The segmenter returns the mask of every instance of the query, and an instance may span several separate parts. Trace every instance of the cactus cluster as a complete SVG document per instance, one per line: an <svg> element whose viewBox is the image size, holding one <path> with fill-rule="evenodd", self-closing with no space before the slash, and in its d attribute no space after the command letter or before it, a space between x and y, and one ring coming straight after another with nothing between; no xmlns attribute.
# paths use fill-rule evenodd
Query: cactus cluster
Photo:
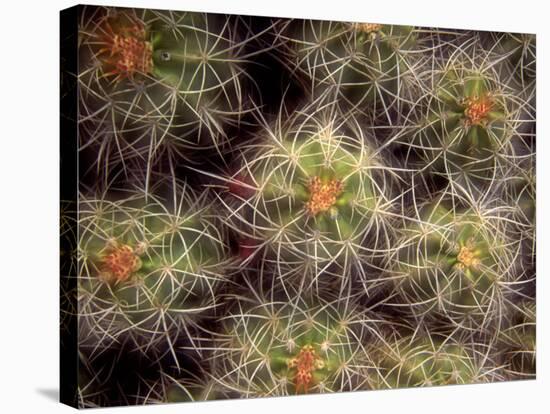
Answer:
<svg viewBox="0 0 550 414"><path fill-rule="evenodd" d="M156 171L172 172L181 161L195 162L207 152L220 152L228 144L234 133L231 126L238 125L246 110L251 91L245 92L246 75L244 71L246 38L240 39L232 17L212 14L112 8L107 9L90 7L83 11L79 34L79 65L78 80L80 103L79 110L80 150L85 157L90 151L91 165L104 178L123 173L128 177L131 167Z"/></svg>
<svg viewBox="0 0 550 414"><path fill-rule="evenodd" d="M187 327L193 324L200 315L217 306L217 289L227 277L233 261L229 253L229 247L224 240L223 228L218 226L211 210L212 206L201 197L197 198L189 188L176 186L168 201L152 196L147 199L142 194L125 195L119 200L81 198L79 208L79 255L81 268L79 286L82 347L88 344L95 349L110 346L115 342L131 340L145 348L153 348L159 341L170 346L178 339L189 334Z"/></svg>
<svg viewBox="0 0 550 414"><path fill-rule="evenodd" d="M76 295L78 306L67 311L78 317L79 375L78 404L83 407L258 397L532 379L536 376L535 36L368 23L319 21L85 6L79 8L78 74L79 202L68 205L61 233L72 234L75 242L63 244L64 275L77 278L77 291L62 291L67 304Z"/></svg>
<svg viewBox="0 0 550 414"><path fill-rule="evenodd" d="M315 303L304 301L290 303L283 295L282 300L263 300L247 303L236 298L234 302L235 310L227 317L222 319L223 329L220 337L216 339L215 351L212 357L212 374L223 387L231 391L235 397L257 397L275 395L279 396L316 392L352 391L366 388L369 377L366 372L372 365L371 359L377 339L372 331L376 330L376 322L366 324L367 316L353 304L327 303Z"/></svg>

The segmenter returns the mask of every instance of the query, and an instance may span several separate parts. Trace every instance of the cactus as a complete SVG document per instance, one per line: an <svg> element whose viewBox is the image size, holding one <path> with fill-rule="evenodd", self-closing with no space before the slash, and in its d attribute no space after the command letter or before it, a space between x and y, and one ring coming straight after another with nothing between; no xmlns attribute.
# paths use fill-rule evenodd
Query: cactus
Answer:
<svg viewBox="0 0 550 414"><path fill-rule="evenodd" d="M78 367L78 378L77 401L78 408L96 408L106 405L106 395L108 391L106 388L104 379L102 379L103 369L95 373L93 365L84 355L79 354Z"/></svg>
<svg viewBox="0 0 550 414"><path fill-rule="evenodd" d="M322 279L322 273L336 267L339 274L348 280L353 268L366 282L365 265L377 263L376 250L387 248L392 238L390 198L396 181L389 168L382 163L374 148L369 147L369 137L363 134L358 122L353 118L341 120L323 110L308 108L277 127L266 131L266 138L251 146L243 153L241 167L229 181L243 183L240 187L228 186L239 201L235 204L228 203L230 224L246 238L250 238L267 250L266 258L280 265L309 266L315 279Z"/></svg>
<svg viewBox="0 0 550 414"><path fill-rule="evenodd" d="M80 405L150 404L530 379L536 377L536 107L535 36L380 24L305 20L82 6L79 11L78 68L69 70L71 59L63 59L64 102L78 94L79 153L77 166L66 156L62 178L78 168L78 198L61 203L62 334L78 329Z"/></svg>
<svg viewBox="0 0 550 414"><path fill-rule="evenodd" d="M213 357L214 375L221 385L243 397L291 395L309 393L347 391L366 389L367 385L366 369L371 365L369 354L375 341L376 324L368 327L362 322L362 315L352 306L339 308L337 304L312 305L301 300L295 305L275 300L271 302L263 300L259 303L240 304L223 320L225 329L216 341L216 349Z"/></svg>
<svg viewBox="0 0 550 414"><path fill-rule="evenodd" d="M512 108L503 86L488 72L484 72L479 69L463 67L457 62L449 64L445 67L432 95L427 96L428 102L425 108L421 108L419 128L410 135L410 144L415 153L419 155L423 163L417 168L428 169L464 186L487 188L495 174L499 161L499 155L505 152L514 131L512 122L513 118Z"/></svg>
<svg viewBox="0 0 550 414"><path fill-rule="evenodd" d="M174 203L171 207L159 197L136 195L113 202L107 197L82 199L80 206L80 274L81 339L83 346L89 343L96 347L106 341L121 341L128 337L139 346L155 349L167 344L172 353L175 341L182 336L190 336L190 330L200 316L217 305L216 289L225 279L231 263L224 235L211 214L211 205L203 196L196 199L187 187L176 189L173 195Z"/></svg>
<svg viewBox="0 0 550 414"><path fill-rule="evenodd" d="M435 386L457 384L467 384L493 381L498 377L491 372L492 367L483 367L478 360L474 352L465 345L451 339L434 335L416 336L412 335L390 342L386 346L381 348L376 360L376 369L371 370L372 386L377 389L414 387Z"/></svg>
<svg viewBox="0 0 550 414"><path fill-rule="evenodd" d="M246 97L243 88L242 50L245 42L238 39L229 17L221 15L148 10L92 8L80 28L79 63L81 150L88 150L92 146L97 149L96 168L102 172L120 169L127 170L129 164L149 169L168 163L173 169L178 159L196 160L196 150L211 150L220 152L228 140L229 126L237 124L244 111Z"/></svg>
<svg viewBox="0 0 550 414"><path fill-rule="evenodd" d="M449 210L441 203L430 203L419 208L419 215L406 227L396 255L396 270L400 275L395 282L406 303L410 303L414 313L420 314L435 313L437 318L442 314L463 325L467 321L485 325L499 309L506 285L514 280L510 271L515 252L507 243L501 224L483 216L469 210L460 212Z"/></svg>
<svg viewBox="0 0 550 414"><path fill-rule="evenodd" d="M536 260L536 182L534 164L534 157L529 156L518 166L510 169L509 173L499 182L495 190L495 196L499 195L504 200L506 208L501 208L503 217L509 221L508 232L510 239L519 243L522 253L518 259L523 273L522 279L526 285L532 285L530 295L535 296L535 277L534 279Z"/></svg>
<svg viewBox="0 0 550 414"><path fill-rule="evenodd" d="M503 63L503 76L507 77L517 84L520 88L524 88L530 85L536 77L536 36L532 34L506 33L496 33L491 36L493 43L491 46L499 57L505 56Z"/></svg>
<svg viewBox="0 0 550 414"><path fill-rule="evenodd" d="M533 235L536 222L536 200L535 196L536 192L536 178L532 163L535 160L530 160L531 162L526 163L526 169L521 169L513 170L503 181L499 190L504 196L508 205L512 207L513 211L512 216L522 229L526 235Z"/></svg>
<svg viewBox="0 0 550 414"><path fill-rule="evenodd" d="M73 345L73 331L78 311L78 307L75 299L78 295L78 289L74 281L74 275L77 274L78 264L78 234L77 229L78 223L76 202L62 200L60 204L60 287L61 294L60 297L61 301L60 308L60 345L64 351L68 351Z"/></svg>
<svg viewBox="0 0 550 414"><path fill-rule="evenodd" d="M510 379L531 379L536 377L536 307L534 302L524 301L514 308L510 313L512 317L505 329L500 332L500 336L503 352L503 356L506 367L506 371Z"/></svg>
<svg viewBox="0 0 550 414"><path fill-rule="evenodd" d="M298 20L283 24L279 38L286 40L288 66L304 77L314 93L318 94L330 90L342 106L347 104L351 108L370 115L382 115L391 122L390 110L395 109L399 112L403 103L409 95L414 83L414 77L410 75L413 60L408 52L415 48L417 41L417 35L413 27L366 23L355 23L303 20Z"/></svg>
<svg viewBox="0 0 550 414"><path fill-rule="evenodd" d="M207 401L228 398L226 393L221 392L219 389L219 385L214 381L205 381L198 378L191 377L174 380L166 387L162 402L173 403L196 401Z"/></svg>
<svg viewBox="0 0 550 414"><path fill-rule="evenodd" d="M182 366L186 367L176 371L172 369L165 370L161 368L155 378L144 381L142 387L147 391L142 393L137 393L137 404L143 405L148 404L159 404L214 400L224 398L228 398L228 394L223 392L216 380L208 378L205 370L204 363L199 362L196 358L183 358Z"/></svg>

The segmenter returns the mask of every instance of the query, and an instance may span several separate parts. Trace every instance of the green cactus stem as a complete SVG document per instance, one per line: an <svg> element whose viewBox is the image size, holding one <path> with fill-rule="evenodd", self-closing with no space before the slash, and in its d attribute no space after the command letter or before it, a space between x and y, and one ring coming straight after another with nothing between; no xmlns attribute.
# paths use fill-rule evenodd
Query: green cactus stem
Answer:
<svg viewBox="0 0 550 414"><path fill-rule="evenodd" d="M512 109L502 85L490 74L466 69L457 65L445 68L426 107L421 109L419 128L411 135L408 145L423 160L418 169L431 171L461 185L482 189L488 187L492 181L501 158L509 146L514 133Z"/></svg>
<svg viewBox="0 0 550 414"><path fill-rule="evenodd" d="M448 339L430 335L426 336L408 336L394 342L388 343L386 347L382 347L376 361L376 369L373 369L371 377L374 388L379 389L436 386L458 384L468 384L493 381L497 376L492 374L490 369L485 368L476 361L475 353L465 345Z"/></svg>
<svg viewBox="0 0 550 414"><path fill-rule="evenodd" d="M448 209L439 203L423 205L419 210L418 220L412 221L404 230L404 234L398 252L395 270L401 275L395 278L395 282L406 303L410 303L413 310L418 315L430 313L439 319L442 314L458 323L472 325L487 323L498 310L507 284L516 279L510 269L515 251L507 245L502 226L498 223L470 211L456 212Z"/></svg>
<svg viewBox="0 0 550 414"><path fill-rule="evenodd" d="M312 275L315 279L331 267L337 267L345 277L354 269L364 273L363 264L377 261L376 249L385 249L392 236L390 198L396 183L389 168L382 163L358 124L351 120L347 123L336 119L324 119L321 111L309 116L296 115L280 128L266 130L266 138L243 153L242 166L235 176L248 176L248 188L254 188L255 192L233 192L238 203L228 204L230 223L245 239L252 239L265 248L266 258L283 266L287 263L312 263L314 270Z"/></svg>
<svg viewBox="0 0 550 414"><path fill-rule="evenodd" d="M408 52L416 47L417 36L413 27L367 23L355 23L303 20L296 20L287 25L280 36L288 42L288 65L305 78L315 95L330 90L340 100L342 105L347 103L349 107L371 115L384 114L388 120L391 108L400 108L404 100L414 77L408 75L411 71L413 60Z"/></svg>
<svg viewBox="0 0 550 414"><path fill-rule="evenodd" d="M137 343L152 346L163 344L171 345L180 335L189 335L187 327L195 323L201 314L215 307L217 287L225 280L231 261L223 232L216 224L210 211L211 206L204 197L194 198L189 189L176 193L177 204L170 209L161 198L150 196L149 201L138 195L123 201L110 201L106 199L82 199L80 207L80 238L79 249L81 274L79 278L84 341L94 340L98 346L103 340L112 341L128 338Z"/></svg>
<svg viewBox="0 0 550 414"><path fill-rule="evenodd" d="M361 322L361 317L351 305L347 310L331 306L310 305L300 302L298 306L276 302L261 304L232 312L224 320L225 330L217 343L215 356L216 376L220 383L246 397L286 395L366 389L366 369L369 365L369 351L372 347L366 339L368 337L375 342Z"/></svg>
<svg viewBox="0 0 550 414"><path fill-rule="evenodd" d="M104 173L121 168L127 173L129 166L151 169L169 161L174 166L179 158L195 163L198 154L220 153L229 141L229 129L239 123L245 107L245 94L242 51L247 40L239 40L228 16L211 14L127 9L112 10L97 8L89 19L83 19L80 28L79 65L79 106L82 150L97 148L97 169Z"/></svg>
<svg viewBox="0 0 550 414"><path fill-rule="evenodd" d="M510 379L531 379L536 378L536 307L534 302L527 301L523 301L510 313L512 317L507 327L500 332L500 340L502 344L504 362L506 365L506 371Z"/></svg>

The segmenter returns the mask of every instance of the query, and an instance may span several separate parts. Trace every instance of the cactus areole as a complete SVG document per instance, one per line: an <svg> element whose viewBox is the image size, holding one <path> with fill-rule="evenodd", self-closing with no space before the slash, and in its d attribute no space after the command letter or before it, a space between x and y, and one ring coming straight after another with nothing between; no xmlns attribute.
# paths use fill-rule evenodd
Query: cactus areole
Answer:
<svg viewBox="0 0 550 414"><path fill-rule="evenodd" d="M485 94L481 96L474 96L467 99L465 104L464 115L465 116L467 125L480 125L487 121L488 114L489 114L493 107L493 102L489 94Z"/></svg>
<svg viewBox="0 0 550 414"><path fill-rule="evenodd" d="M305 206L307 211L310 215L314 216L321 212L331 211L339 196L343 190L343 183L337 179L333 179L323 182L320 177L316 176L310 179L308 187L310 198Z"/></svg>
<svg viewBox="0 0 550 414"><path fill-rule="evenodd" d="M101 51L104 57L104 64L112 68L110 72L106 73L106 76L115 76L116 80L127 78L133 78L137 73L148 74L152 73L153 67L153 50L150 42L146 40L146 31L144 25L140 23L135 24L114 29L108 24L107 31L109 34L105 40L105 46Z"/></svg>
<svg viewBox="0 0 550 414"><path fill-rule="evenodd" d="M287 360L288 368L296 368L294 379L296 393L303 391L304 393L308 393L309 389L313 382L313 375L316 370L324 368L324 362L311 345L304 345L300 350L296 357Z"/></svg>
<svg viewBox="0 0 550 414"><path fill-rule="evenodd" d="M139 257L129 245L116 245L113 247L109 248L109 253L103 257L104 272L109 281L118 282L122 282L128 280L130 276L141 268L142 263Z"/></svg>
<svg viewBox="0 0 550 414"><path fill-rule="evenodd" d="M368 34L375 33L379 32L382 28L382 24L370 23L356 23L355 22L354 27L356 30L364 32Z"/></svg>
<svg viewBox="0 0 550 414"><path fill-rule="evenodd" d="M457 256L457 263L456 265L459 269L474 268L480 264L480 260L477 256L475 248L475 244L473 240L468 240L466 244L461 247L459 252Z"/></svg>

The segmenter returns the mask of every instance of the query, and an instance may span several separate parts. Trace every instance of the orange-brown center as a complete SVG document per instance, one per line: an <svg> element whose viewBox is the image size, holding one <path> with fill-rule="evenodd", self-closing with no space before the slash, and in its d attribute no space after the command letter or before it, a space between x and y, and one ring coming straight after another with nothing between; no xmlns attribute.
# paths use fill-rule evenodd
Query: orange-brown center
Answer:
<svg viewBox="0 0 550 414"><path fill-rule="evenodd" d="M315 176L310 181L308 187L310 198L305 207L308 213L314 216L321 212L326 212L334 205L338 197L343 192L343 184L340 180L332 179L327 182L323 182L319 177Z"/></svg>
<svg viewBox="0 0 550 414"><path fill-rule="evenodd" d="M482 123L487 120L487 117L493 106L493 101L489 95L485 95L480 97L471 97L467 99L464 111L464 116L466 117L466 121L468 125L478 125Z"/></svg>
<svg viewBox="0 0 550 414"><path fill-rule="evenodd" d="M119 33L115 33L109 30L112 34L105 39L106 47L99 52L108 54L103 60L114 68L106 75L114 75L118 78L132 77L137 73L151 73L153 69L152 50L152 46L150 42L145 40L146 33L143 25L139 24L134 25L123 29L121 29Z"/></svg>
<svg viewBox="0 0 550 414"><path fill-rule="evenodd" d="M457 266L459 269L463 269L475 267L481 262L477 256L473 242L470 241L463 246L462 245L457 256Z"/></svg>
<svg viewBox="0 0 550 414"><path fill-rule="evenodd" d="M117 282L122 282L126 280L135 272L141 268L141 261L139 257L129 245L122 245L112 248L108 254L103 257L104 270L110 280Z"/></svg>
<svg viewBox="0 0 550 414"><path fill-rule="evenodd" d="M296 393L302 392L307 393L313 382L313 374L315 370L324 368L324 362L311 345L304 345L301 349L296 357L288 360L288 364L289 368L296 368L296 373L294 379Z"/></svg>
<svg viewBox="0 0 550 414"><path fill-rule="evenodd" d="M354 26L356 30L364 32L368 34L374 33L380 31L382 28L382 24L368 23L354 23Z"/></svg>

